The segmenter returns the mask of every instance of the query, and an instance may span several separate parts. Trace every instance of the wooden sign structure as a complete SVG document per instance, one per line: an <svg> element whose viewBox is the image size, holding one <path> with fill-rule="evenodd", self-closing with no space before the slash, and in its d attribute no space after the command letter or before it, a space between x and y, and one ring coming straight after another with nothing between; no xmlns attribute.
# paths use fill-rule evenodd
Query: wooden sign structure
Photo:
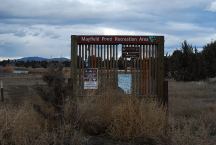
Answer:
<svg viewBox="0 0 216 145"><path fill-rule="evenodd" d="M83 72L88 68L94 68L98 70L98 90L111 86L117 88L118 73L122 73L122 69L126 73L132 73L132 95L150 97L156 97L160 100L164 98L164 62L164 36L127 36L115 35L111 36L107 35L71 35L71 77L73 84L73 96L83 96L84 88ZM131 58L131 65L127 65L129 62L128 58Z"/></svg>

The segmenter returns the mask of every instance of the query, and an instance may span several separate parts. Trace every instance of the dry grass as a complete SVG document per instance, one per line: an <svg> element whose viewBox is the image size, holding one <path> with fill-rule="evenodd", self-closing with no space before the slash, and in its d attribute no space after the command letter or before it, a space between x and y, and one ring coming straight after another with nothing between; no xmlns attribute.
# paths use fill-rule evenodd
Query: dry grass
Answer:
<svg viewBox="0 0 216 145"><path fill-rule="evenodd" d="M170 139L172 145L215 145L216 139L216 94L216 86L212 83L201 82L201 83L192 82L188 83L178 82L170 82L169 117L169 129L167 126L166 113L164 109L157 106L157 104L152 101L148 101L130 96L125 96L118 94L113 91L108 92L103 96L80 98L78 100L69 102L65 104L65 117L63 126L53 129L51 120L45 119L32 109L31 103L24 103L24 105L16 106L0 104L0 145L30 145L65 144L81 145L86 143L88 139L87 129L89 131L89 126L95 129L99 129L99 134L117 140L130 141L140 137L143 138L151 138L160 145L164 143L164 139ZM46 111L51 111L49 105L43 104L38 100L33 101L45 106ZM164 132L168 130L169 136Z"/></svg>
<svg viewBox="0 0 216 145"><path fill-rule="evenodd" d="M43 128L42 128L44 125L40 119L36 112L34 112L30 106L25 105L21 107L2 106L0 110L0 140L1 144L15 144L13 143L20 144L24 144L22 145L28 144L32 144L35 139L43 132Z"/></svg>
<svg viewBox="0 0 216 145"><path fill-rule="evenodd" d="M166 114L164 109L157 106L157 104L153 102L148 102L147 104L144 100L140 100L133 97L129 97L127 98L126 98L119 104L113 108L112 113L110 117L112 118L109 128L109 133L112 137L122 139L132 139L138 137L147 137L154 138L154 139L164 135L165 134L166 120Z"/></svg>
<svg viewBox="0 0 216 145"><path fill-rule="evenodd" d="M208 131L206 127L201 120L197 121L198 120L193 120L181 119L183 120L179 120L179 122L172 122L172 143L176 145L209 145L208 135Z"/></svg>
<svg viewBox="0 0 216 145"><path fill-rule="evenodd" d="M92 97L79 102L79 110L81 117L81 124L87 122L92 121L92 119L98 120L99 119L106 128L105 133L113 138L123 140L129 140L133 139L137 137L144 137L157 139L165 135L166 123L166 114L164 109L157 106L157 105L153 100L151 103L135 97L129 96L119 97L110 95L112 96L108 96Z"/></svg>
<svg viewBox="0 0 216 145"><path fill-rule="evenodd" d="M170 109L169 107L170 113L170 117L171 133L172 144L179 145L215 145L216 139L216 121L215 123L216 117L216 97L215 99L216 94L215 89L216 91L216 87L214 84L207 82L187 82L189 83L181 82L170 82L170 95L169 93L170 99L170 103L169 101Z"/></svg>
<svg viewBox="0 0 216 145"><path fill-rule="evenodd" d="M40 145L51 144L63 144L67 141L72 144L83 144L86 135L82 133L84 132L86 126L85 124L95 120L97 124L104 126L103 131L104 135L109 136L116 139L126 140L130 140L136 137L150 137L156 139L164 134L165 122L165 115L163 110L159 109L154 103L148 104L136 98L132 97L119 98L112 96L113 97L104 96L87 98L76 101L79 103L71 102L65 105L65 122L64 126L56 129L52 127L50 120L45 119L32 109L32 105L26 104L21 106L11 107L11 105L5 105L0 108L0 145L8 145L12 144L19 145L35 145L42 144Z"/></svg>
<svg viewBox="0 0 216 145"><path fill-rule="evenodd" d="M59 128L52 128L52 123L49 119L45 119L36 112L33 109L32 105L26 104L25 104L21 106L16 106L12 107L9 103L9 105L1 104L0 111L0 145L46 145L50 144L57 145L61 145L70 143L73 144L77 144L78 139L78 135L75 136L74 133L73 125L69 123L65 123L63 126L59 126ZM83 140L81 138L81 136L79 140Z"/></svg>

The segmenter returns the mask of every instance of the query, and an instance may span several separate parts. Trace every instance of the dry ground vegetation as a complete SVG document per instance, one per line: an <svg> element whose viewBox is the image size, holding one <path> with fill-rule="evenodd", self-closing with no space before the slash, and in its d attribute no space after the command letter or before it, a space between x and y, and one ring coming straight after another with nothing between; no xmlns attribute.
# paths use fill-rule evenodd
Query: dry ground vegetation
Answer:
<svg viewBox="0 0 216 145"><path fill-rule="evenodd" d="M172 141L172 144L181 145L216 145L216 79L211 79L201 82L181 82L169 81L169 97L170 95L169 102L169 122L171 130L170 131L170 137Z"/></svg>
<svg viewBox="0 0 216 145"><path fill-rule="evenodd" d="M8 103L0 104L0 145L71 145L125 145L211 145L215 145L216 129L216 105L216 88L215 81L210 80L205 82L192 82L188 83L171 81L169 87L170 92L169 111L169 121L167 121L166 115L166 110L153 101L149 101L131 96L126 96L120 93L116 90L103 90L103 96L66 99L63 107L64 117L60 124L54 117L49 117L49 114L56 114L52 105L42 100L38 97L30 100L26 98L24 103L16 105ZM48 114L46 118L42 115L33 109L33 104L39 104L42 108Z"/></svg>
<svg viewBox="0 0 216 145"><path fill-rule="evenodd" d="M1 104L0 113L0 145L8 145L12 144L17 145L42 144L40 145L55 144L64 144L81 145L85 144L89 145L104 144L139 144L139 142L146 144L165 144L165 133L166 121L165 112L162 108L158 108L154 102L148 102L132 97L112 97L112 95L105 95L107 96L90 97L68 102L64 106L64 119L63 123L59 124L58 121L51 118L45 118L35 111L29 101L22 105L16 106L12 106L9 104ZM51 105L43 104L42 101L40 105L44 105L43 109L46 109L46 112L53 113L54 111Z"/></svg>

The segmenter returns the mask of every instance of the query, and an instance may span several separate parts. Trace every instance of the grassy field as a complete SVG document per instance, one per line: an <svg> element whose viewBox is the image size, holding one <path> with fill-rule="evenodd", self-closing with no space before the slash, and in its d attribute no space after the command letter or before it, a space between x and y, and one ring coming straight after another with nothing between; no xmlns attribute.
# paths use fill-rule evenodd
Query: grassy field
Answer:
<svg viewBox="0 0 216 145"><path fill-rule="evenodd" d="M169 84L169 118L171 129L171 137L173 144L182 145L216 145L216 82L213 80L203 82L180 82L170 81Z"/></svg>
<svg viewBox="0 0 216 145"><path fill-rule="evenodd" d="M216 83L213 79L203 82L181 82L169 81L169 101L168 124L167 123L166 112L164 108L158 107L156 103L131 96L127 97L113 90L104 93L104 96L82 98L66 102L64 106L64 120L59 125L59 121L50 117L45 118L33 108L33 104L40 104L47 115L54 114L55 110L53 109L51 104L46 104L38 97L33 88L34 84L43 84L40 77L36 78L32 76L25 78L18 78L10 77L4 80L6 91L15 90L7 88L16 88L16 90L22 89L21 93L13 92L6 92L7 96L6 102L0 104L0 145L27 145L31 144L36 145L58 144L67 145L95 145L99 144L110 145L169 145L215 145L216 141ZM22 92L25 93L22 97Z"/></svg>

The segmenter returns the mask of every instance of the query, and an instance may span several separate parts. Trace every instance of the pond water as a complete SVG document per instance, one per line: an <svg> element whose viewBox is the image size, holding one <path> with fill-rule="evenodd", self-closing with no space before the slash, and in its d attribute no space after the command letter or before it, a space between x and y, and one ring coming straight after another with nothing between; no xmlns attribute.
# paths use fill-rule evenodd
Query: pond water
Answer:
<svg viewBox="0 0 216 145"><path fill-rule="evenodd" d="M28 74L28 71L24 70L14 70L13 73L16 74Z"/></svg>
<svg viewBox="0 0 216 145"><path fill-rule="evenodd" d="M131 74L118 74L118 86L123 89L125 93L130 94L131 94L131 90L132 78Z"/></svg>

